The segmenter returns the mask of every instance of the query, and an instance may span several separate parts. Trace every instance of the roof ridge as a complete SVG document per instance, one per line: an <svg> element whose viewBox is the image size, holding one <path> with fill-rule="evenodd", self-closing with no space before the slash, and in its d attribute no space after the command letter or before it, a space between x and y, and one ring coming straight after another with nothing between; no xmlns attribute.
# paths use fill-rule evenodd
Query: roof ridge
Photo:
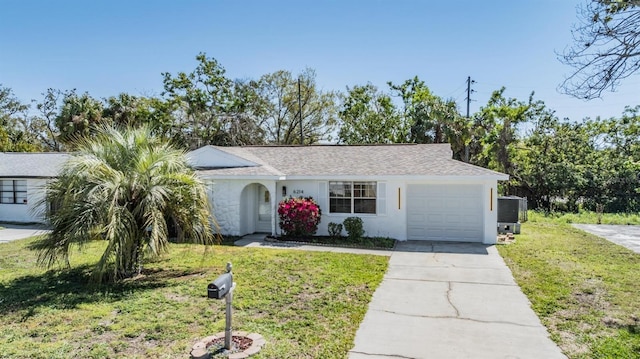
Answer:
<svg viewBox="0 0 640 359"><path fill-rule="evenodd" d="M287 145L277 144L255 145L233 146L214 146L217 148L298 148L321 147L389 147L417 146L450 146L450 143L433 143L427 144L415 143L411 143L369 144L336 144L330 143L328 144L321 144L299 145L295 145L291 144Z"/></svg>

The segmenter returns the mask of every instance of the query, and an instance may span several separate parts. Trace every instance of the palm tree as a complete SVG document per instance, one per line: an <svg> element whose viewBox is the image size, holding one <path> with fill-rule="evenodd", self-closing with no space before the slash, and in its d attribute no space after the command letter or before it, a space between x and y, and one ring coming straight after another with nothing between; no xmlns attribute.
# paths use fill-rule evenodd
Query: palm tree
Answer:
<svg viewBox="0 0 640 359"><path fill-rule="evenodd" d="M77 149L63 167L58 177L47 185L44 203L55 204L55 210L48 211L45 215L53 228L49 234L34 245L39 251L39 262L49 267L62 260L68 267L69 252L73 245L81 246L91 240L102 239L108 241L104 252L94 269L95 279L101 281L105 279L117 280L141 273L143 258L156 257L168 250L167 219L173 220L186 241L204 244L213 244L215 222L211 214L205 186L186 161L185 153L159 138L153 137L150 127L119 129L102 127L90 138L77 140Z"/></svg>

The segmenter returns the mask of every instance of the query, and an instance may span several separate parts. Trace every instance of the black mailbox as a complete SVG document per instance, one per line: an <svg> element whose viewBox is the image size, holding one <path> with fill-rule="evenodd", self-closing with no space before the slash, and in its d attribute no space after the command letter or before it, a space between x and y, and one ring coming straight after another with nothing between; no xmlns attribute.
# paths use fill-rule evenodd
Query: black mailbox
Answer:
<svg viewBox="0 0 640 359"><path fill-rule="evenodd" d="M224 298L231 289L233 285L233 278L231 273L226 273L221 275L208 285L208 298L216 299L220 299Z"/></svg>

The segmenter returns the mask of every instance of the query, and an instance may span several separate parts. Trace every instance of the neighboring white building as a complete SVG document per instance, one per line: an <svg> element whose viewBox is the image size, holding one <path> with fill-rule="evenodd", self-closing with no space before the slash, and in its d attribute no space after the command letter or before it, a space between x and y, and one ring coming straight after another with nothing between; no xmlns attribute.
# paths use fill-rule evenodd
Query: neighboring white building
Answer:
<svg viewBox="0 0 640 359"><path fill-rule="evenodd" d="M403 144L397 145L342 146L335 145L295 146L203 147L188 154L192 164L208 184L214 212L223 234L242 235L258 232L279 234L277 204L285 197L313 197L323 211L317 235L328 235L328 222L342 223L346 217L357 216L363 219L366 235L390 237L400 240L427 240L495 243L497 235L497 181L509 179L507 175L458 161L452 159L450 144Z"/></svg>
<svg viewBox="0 0 640 359"><path fill-rule="evenodd" d="M345 146L333 145L303 146L266 146L228 147L206 146L188 153L189 160L203 180L207 183L214 212L222 234L239 235L258 233L279 234L277 206L282 199L288 197L314 197L322 212L318 235L328 235L328 222L342 223L345 218L355 216L362 217L366 235L390 237L400 240L429 240L495 243L497 236L497 181L509 179L507 175L458 161L453 159L449 144L399 144L393 145ZM62 153L0 153L0 222L42 222L42 208L33 208L43 196L43 187L49 179L55 177L61 165L70 155Z"/></svg>
<svg viewBox="0 0 640 359"><path fill-rule="evenodd" d="M25 153L9 152L0 154L0 222L44 222L42 209L35 206L44 197L44 187L48 180L56 176L61 166L68 158L69 154L52 152L44 153Z"/></svg>

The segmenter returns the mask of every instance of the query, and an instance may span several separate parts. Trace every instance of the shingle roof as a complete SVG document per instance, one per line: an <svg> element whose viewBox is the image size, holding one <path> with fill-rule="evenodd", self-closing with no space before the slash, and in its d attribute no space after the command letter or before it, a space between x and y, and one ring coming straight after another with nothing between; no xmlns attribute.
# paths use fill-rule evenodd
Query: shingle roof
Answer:
<svg viewBox="0 0 640 359"><path fill-rule="evenodd" d="M278 177L375 176L441 176L464 177L487 176L507 180L507 175L452 159L452 153L449 144L403 144L399 145L372 145L352 146L330 145L304 146L263 146L227 147L209 146L215 149L257 164L253 166L247 166L199 170L203 176L216 176L253 177L257 176ZM18 177L22 178L37 177L55 177L62 164L71 156L67 153L18 153L0 153L0 178Z"/></svg>
<svg viewBox="0 0 640 359"><path fill-rule="evenodd" d="M0 178L38 178L55 177L61 166L70 156L69 154L53 152L39 153L5 152L0 152Z"/></svg>
<svg viewBox="0 0 640 359"><path fill-rule="evenodd" d="M237 147L213 147L216 149L253 162L259 165L254 167L224 168L201 171L204 175L238 176L247 175L266 175L294 177L349 176L487 176L506 179L507 175L452 159L452 152L449 144L403 144L401 145L373 145L351 146L329 145L307 146L259 146Z"/></svg>

